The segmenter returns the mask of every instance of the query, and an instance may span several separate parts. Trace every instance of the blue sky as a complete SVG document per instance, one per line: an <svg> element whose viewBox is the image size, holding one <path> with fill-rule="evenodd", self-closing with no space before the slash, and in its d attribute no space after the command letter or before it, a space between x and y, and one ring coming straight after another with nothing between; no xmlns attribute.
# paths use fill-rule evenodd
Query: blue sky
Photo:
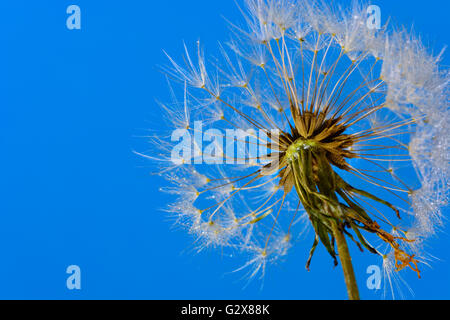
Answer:
<svg viewBox="0 0 450 320"><path fill-rule="evenodd" d="M172 228L169 220L160 210L170 199L157 191L164 181L149 174L149 165L131 151L149 149L143 136L148 128L157 129L159 112L155 99L169 99L167 85L157 66L167 62L162 50L179 54L183 40L190 44L201 38L206 48L215 48L218 40L228 40L226 22L221 18L238 19L239 14L233 1L194 0L190 1L108 1L19 0L0 2L0 147L0 299L334 299L346 299L341 270L334 269L324 249L318 251L312 272L306 272L304 266L310 243L296 248L284 263L269 268L262 288L261 281L254 281L247 288L238 274L228 274L244 262L222 257L219 251L209 251L199 254L192 253L191 238L184 232ZM437 52L449 42L448 2L440 0L380 0L372 3L381 6L384 21L389 15L395 24L413 25ZM439 238L429 242L429 251L440 259L424 270L422 281L411 271L403 274L419 299L450 299L450 229L446 228ZM356 253L354 259L363 299L379 299L382 294L366 289L366 268L374 262L368 256ZM66 268L70 265L79 265L82 273L82 289L70 291L66 287ZM71 3L81 7L82 30L66 29L66 9ZM450 59L447 54L443 62L448 65Z"/></svg>

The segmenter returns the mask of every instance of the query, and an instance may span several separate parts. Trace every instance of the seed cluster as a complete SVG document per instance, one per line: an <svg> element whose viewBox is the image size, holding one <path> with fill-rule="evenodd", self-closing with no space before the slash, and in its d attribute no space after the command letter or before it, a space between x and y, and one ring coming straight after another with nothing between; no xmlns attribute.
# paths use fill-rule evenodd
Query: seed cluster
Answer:
<svg viewBox="0 0 450 320"><path fill-rule="evenodd" d="M183 90L183 100L163 105L170 127L185 130L188 137L198 135L192 121L200 120L215 131L208 139L219 160L227 157L217 145L229 138L219 130L233 129L246 130L252 141L241 138L243 154L256 144L270 148L239 166L220 164L209 166L202 164L203 152L191 152L180 161L171 159L170 132L165 139L154 137L154 142L163 152L148 157L163 164L160 171L172 184L161 189L176 197L167 210L181 226L197 237L196 246L199 251L209 247L229 248L250 257L240 270L248 270L248 276L264 275L267 264L286 256L290 248L300 240L308 226L314 230L314 242L307 264L309 269L315 248L322 243L335 262L340 259L350 291L354 293L349 245L381 256L387 283L391 284L398 276L396 272L409 267L420 275L418 264L428 262L431 257L424 252L423 242L442 227L443 209L448 204L449 182L449 121L448 94L449 72L440 66L441 55L432 56L418 39L404 31L388 31L387 27L376 30L367 28L367 6L357 1L345 8L335 8L323 1L301 0L245 0L244 27L230 22L232 36L227 49L220 47L221 56L210 67L199 43L194 57L185 45L184 66L169 57L172 66L164 69L170 79Z"/></svg>

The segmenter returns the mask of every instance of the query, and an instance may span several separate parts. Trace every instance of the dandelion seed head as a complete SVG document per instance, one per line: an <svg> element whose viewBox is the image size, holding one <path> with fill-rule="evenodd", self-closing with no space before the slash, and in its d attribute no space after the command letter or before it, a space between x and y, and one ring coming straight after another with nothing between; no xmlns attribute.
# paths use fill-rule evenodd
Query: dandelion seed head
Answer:
<svg viewBox="0 0 450 320"><path fill-rule="evenodd" d="M378 30L367 28L367 4L355 0L349 7L331 6L324 1L266 0L245 0L241 9L244 23L229 21L231 37L227 44L219 47L219 58L210 63L199 43L191 50L184 46L183 65L170 56L166 73L181 89L183 99L162 106L173 129L185 129L193 137L199 132L194 123L202 119L205 129L214 127L207 140L209 148L219 150L215 157L223 162L207 166L201 160L206 156L201 144L192 137L193 153L176 164L168 162L169 156L147 156L160 164L164 175L172 186L161 189L177 198L166 211L178 216L177 221L196 237L199 251L209 247L231 248L250 258L238 271L246 271L249 277L265 276L267 265L287 256L297 237L307 228L313 230L316 241L308 261L308 267L318 242L322 242L332 257L336 260L332 221L337 219L350 240L366 251L381 255L387 284L392 284L402 269L411 269L420 276L419 264L424 261L423 244L442 227L449 194L449 90L449 71L440 65L444 51L433 55L420 39L404 29L392 30L386 26ZM229 137L224 133L228 128L247 133L237 136L237 146L229 156ZM366 234L377 236L388 248L385 254L376 251L366 238ZM162 153L170 151L168 143L161 138L155 140ZM405 212L410 219L399 219ZM335 218L325 213L336 212Z"/></svg>

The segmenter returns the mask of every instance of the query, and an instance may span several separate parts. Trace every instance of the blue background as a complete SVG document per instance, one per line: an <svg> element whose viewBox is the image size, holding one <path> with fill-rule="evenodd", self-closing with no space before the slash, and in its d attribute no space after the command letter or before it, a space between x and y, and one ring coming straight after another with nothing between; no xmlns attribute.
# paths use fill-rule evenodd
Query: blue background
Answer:
<svg viewBox="0 0 450 320"><path fill-rule="evenodd" d="M131 151L147 151L146 128L158 129L159 111L154 99L168 100L167 86L157 67L167 62L162 52L181 53L183 40L190 44L200 38L207 48L216 49L218 40L228 40L227 26L222 18L239 19L239 13L233 1L201 0L143 1L55 1L9 1L0 1L0 298L45 299L346 299L345 288L340 269L334 269L323 247L317 252L311 273L306 272L304 266L312 239L308 238L305 245L296 247L285 262L269 268L263 284L258 279L244 289L246 282L237 274L226 274L243 264L244 260L226 258L214 250L196 255L190 251L192 239L184 232L172 229L170 220L159 210L170 200L157 189L165 183L159 178L149 175L149 164ZM389 15L395 24L414 25L437 52L449 42L449 2L441 0L379 0L373 3L381 6L384 22ZM442 260L434 262L432 268L424 268L422 281L411 270L402 273L415 292L415 299L450 298L450 241L448 229L430 243L429 251ZM374 262L368 255L355 252L354 258L363 298L379 299L382 293L370 291L365 287L367 266ZM74 263L82 269L82 291L69 291L66 287L66 268ZM66 8L71 4L80 5L82 12L82 31L66 29Z"/></svg>

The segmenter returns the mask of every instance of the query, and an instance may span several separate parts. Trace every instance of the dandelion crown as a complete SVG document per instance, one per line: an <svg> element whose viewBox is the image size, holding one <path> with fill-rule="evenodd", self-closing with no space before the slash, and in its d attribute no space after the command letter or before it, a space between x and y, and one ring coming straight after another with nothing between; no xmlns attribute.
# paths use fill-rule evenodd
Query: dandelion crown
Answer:
<svg viewBox="0 0 450 320"><path fill-rule="evenodd" d="M447 202L449 165L448 124L448 72L439 66L441 56L429 54L419 40L405 30L389 31L385 28L369 28L367 20L367 6L355 1L348 8L334 7L318 1L262 0L247 0L241 9L245 22L244 26L229 21L232 37L226 46L220 46L221 57L207 62L199 43L193 55L187 47L182 65L169 57L171 65L165 69L168 79L184 91L183 99L161 105L174 132L152 139L162 152L146 156L159 163L161 172L172 185L161 189L177 197L166 210L197 239L198 250L208 247L225 247L245 254L251 258L240 270L249 270L249 276L264 275L267 264L285 256L306 229L313 230L313 246L306 264L309 269L316 248L321 243L337 265L340 260L350 299L358 299L359 295L349 250L352 246L380 256L387 276L410 267L420 276L420 266L428 260L423 248L424 241L438 231L442 223L442 211ZM231 139L229 133L233 130L238 133Z"/></svg>

